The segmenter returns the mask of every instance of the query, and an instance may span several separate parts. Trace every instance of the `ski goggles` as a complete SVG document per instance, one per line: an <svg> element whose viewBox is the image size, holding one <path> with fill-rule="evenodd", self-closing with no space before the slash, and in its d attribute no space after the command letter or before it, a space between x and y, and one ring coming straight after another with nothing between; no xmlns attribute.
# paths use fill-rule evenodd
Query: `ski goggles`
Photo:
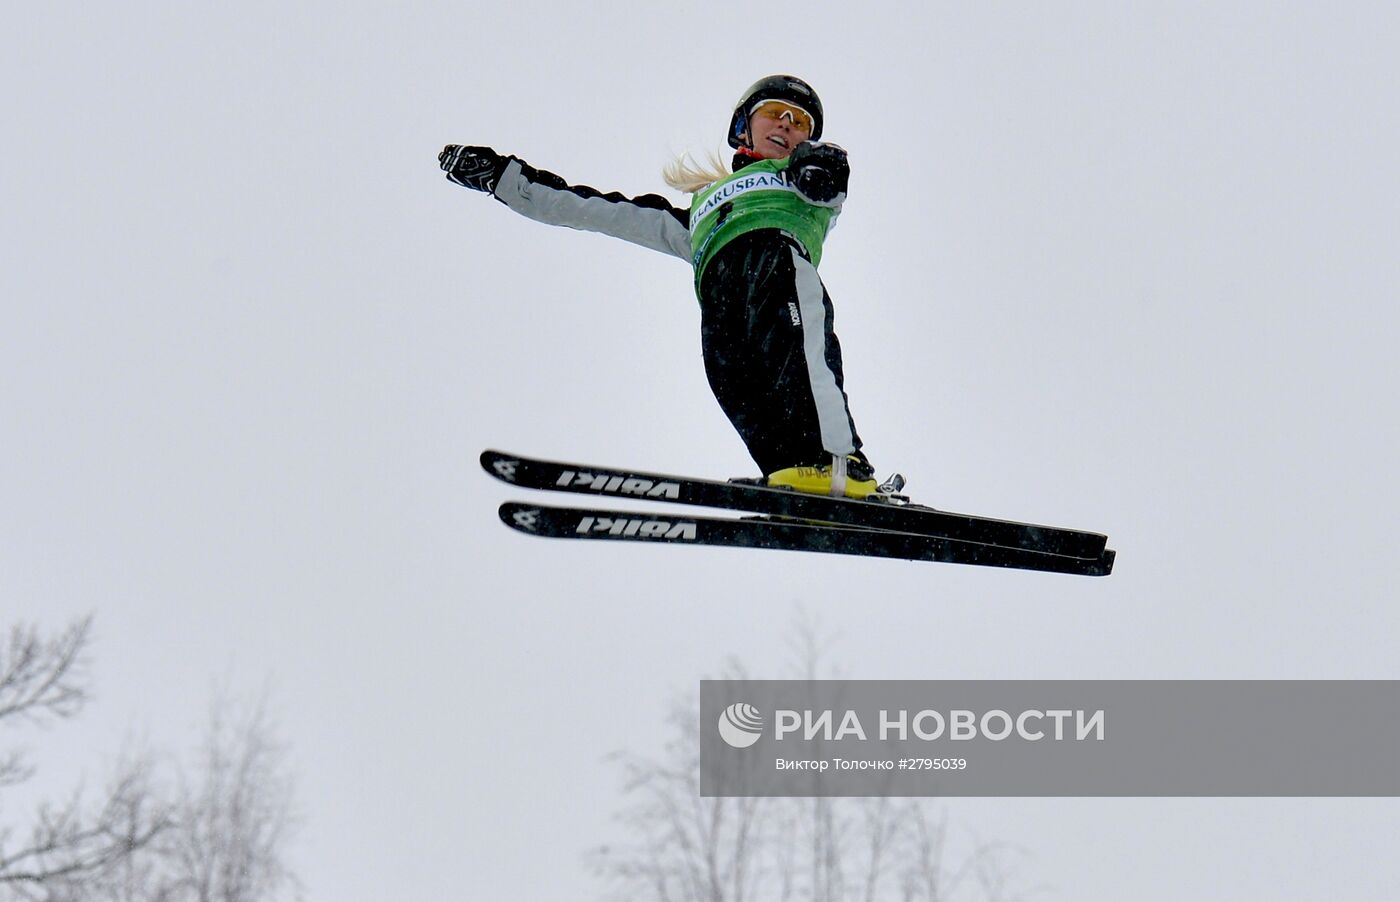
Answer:
<svg viewBox="0 0 1400 902"><path fill-rule="evenodd" d="M750 111L750 116L770 118L779 121L786 119L796 127L804 130L810 134L814 127L814 120L810 113L799 107L780 100L765 100L758 103Z"/></svg>

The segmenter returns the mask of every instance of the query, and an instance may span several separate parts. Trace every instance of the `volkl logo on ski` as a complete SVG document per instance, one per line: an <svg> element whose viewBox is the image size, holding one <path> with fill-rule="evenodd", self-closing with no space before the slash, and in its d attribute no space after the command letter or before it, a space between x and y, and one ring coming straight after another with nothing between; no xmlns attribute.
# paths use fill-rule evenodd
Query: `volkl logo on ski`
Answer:
<svg viewBox="0 0 1400 902"><path fill-rule="evenodd" d="M604 517L586 516L581 519L576 530L577 534L604 533L614 536L636 537L675 540L697 540L697 526L695 522L673 522L624 517Z"/></svg>
<svg viewBox="0 0 1400 902"><path fill-rule="evenodd" d="M594 475L590 473L564 470L556 481L556 486L562 488L586 487L591 491L630 495L651 498L678 499L680 495L680 487L676 482L654 481L646 478L604 474Z"/></svg>

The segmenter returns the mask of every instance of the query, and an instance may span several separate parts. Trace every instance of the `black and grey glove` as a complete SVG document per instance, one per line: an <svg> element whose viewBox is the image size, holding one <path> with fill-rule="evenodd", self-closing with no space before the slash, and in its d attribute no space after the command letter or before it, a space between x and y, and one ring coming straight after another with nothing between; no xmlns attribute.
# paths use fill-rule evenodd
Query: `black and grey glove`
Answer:
<svg viewBox="0 0 1400 902"><path fill-rule="evenodd" d="M791 182L803 196L815 203L823 205L833 205L844 198L849 182L849 167L846 151L838 145L811 141L805 141L791 153L788 169Z"/></svg>
<svg viewBox="0 0 1400 902"><path fill-rule="evenodd" d="M508 158L502 156L489 147L454 145L447 145L439 155L440 166L446 173L446 179L462 186L492 194L508 163Z"/></svg>

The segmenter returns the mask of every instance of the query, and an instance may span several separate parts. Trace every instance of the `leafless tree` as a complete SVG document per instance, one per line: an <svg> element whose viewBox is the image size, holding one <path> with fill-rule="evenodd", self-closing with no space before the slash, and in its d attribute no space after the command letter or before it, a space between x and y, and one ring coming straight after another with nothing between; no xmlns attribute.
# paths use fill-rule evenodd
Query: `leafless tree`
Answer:
<svg viewBox="0 0 1400 902"><path fill-rule="evenodd" d="M0 826L0 898L49 902L247 902L275 899L280 891L298 886L282 851L291 829L292 782L285 764L285 750L276 739L263 704L239 707L223 695L216 697L198 761L193 768L162 780L155 755L130 755L118 760L98 801L89 804L81 787L60 803L40 802L23 840L15 840L17 829ZM50 639L32 625L13 626L0 653L0 730L22 722L47 726L78 714L89 699L87 659L93 620L87 616ZM0 791L28 780L36 771L20 749L0 752Z"/></svg>
<svg viewBox="0 0 1400 902"><path fill-rule="evenodd" d="M15 830L0 827L0 890L20 899L68 898L67 888L99 881L127 858L149 846L167 825L167 812L152 793L149 759L139 757L120 762L96 805L85 804L84 793L76 790L63 803L41 803L24 840L15 842ZM50 639L32 623L12 626L0 652L0 728L11 728L20 723L45 726L76 716L89 700L86 652L92 637L92 618L86 616ZM35 771L22 750L15 748L0 754L0 789L10 788L31 778Z"/></svg>
<svg viewBox="0 0 1400 902"><path fill-rule="evenodd" d="M929 802L888 798L708 798L699 796L699 733L692 692L677 698L668 717L672 735L659 759L623 753L615 756L623 772L626 803L618 818L635 840L594 850L592 862L616 899L668 902L935 902L1008 902L1025 897L1013 892L1009 862L1018 849L1002 844L977 844L951 868L946 863L950 832L946 815L935 818ZM828 642L813 619L800 611L792 636L796 672L804 679L821 678ZM731 661L723 679L744 679L743 667Z"/></svg>
<svg viewBox="0 0 1400 902"><path fill-rule="evenodd" d="M53 639L45 639L34 625L15 625L0 648L0 726L24 721L41 725L74 716L88 699L85 688L86 662L83 656L91 630L91 618L84 618ZM20 748L0 752L0 789L23 782L34 773ZM0 833L0 847L5 836Z"/></svg>
<svg viewBox="0 0 1400 902"><path fill-rule="evenodd" d="M698 731L693 713L684 702L674 704L668 718L673 733L660 759L620 754L615 757L623 771L625 792L634 801L624 816L637 830L639 839L633 846L602 848L595 853L597 866L634 894L661 902L737 902L760 898L753 893L761 886L752 851L760 825L760 800L739 798L701 798L699 791ZM738 673L737 665L731 664L731 675Z"/></svg>
<svg viewBox="0 0 1400 902"><path fill-rule="evenodd" d="M214 702L195 779L183 779L174 811L173 826L157 845L164 864L161 898L177 902L254 902L276 898L285 889L297 889L298 883L285 859L284 848L293 828L292 779L285 764L285 751L270 724L264 701L240 708L224 698Z"/></svg>

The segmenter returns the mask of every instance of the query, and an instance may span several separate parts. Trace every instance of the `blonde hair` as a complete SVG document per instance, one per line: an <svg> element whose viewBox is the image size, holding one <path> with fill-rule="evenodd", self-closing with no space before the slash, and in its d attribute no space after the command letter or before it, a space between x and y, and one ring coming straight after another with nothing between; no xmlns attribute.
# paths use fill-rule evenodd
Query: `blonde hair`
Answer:
<svg viewBox="0 0 1400 902"><path fill-rule="evenodd" d="M715 183L732 175L730 168L717 153L711 151L708 161L700 162L694 161L688 153L678 156L663 168L662 173L665 182L671 187L682 192L692 194L699 193Z"/></svg>

